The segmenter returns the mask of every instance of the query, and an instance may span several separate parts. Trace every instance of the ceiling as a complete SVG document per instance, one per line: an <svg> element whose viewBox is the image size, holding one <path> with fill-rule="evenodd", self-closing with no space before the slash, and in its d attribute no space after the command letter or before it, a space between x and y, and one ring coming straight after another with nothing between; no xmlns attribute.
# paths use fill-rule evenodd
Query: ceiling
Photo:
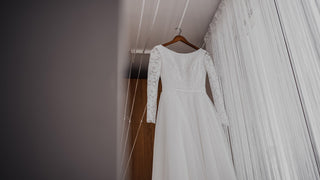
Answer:
<svg viewBox="0 0 320 180"><path fill-rule="evenodd" d="M141 26L140 35L137 42L138 32L143 0L126 0L127 11L125 16L128 16L127 27L129 27L129 48L133 51L141 52L145 48L146 53L156 45L171 41L175 35L177 35L179 31L175 29L178 25L180 21L186 4L186 0L160 0L158 13L152 30L150 33L150 26L151 26L157 4L157 0L145 0L145 3ZM199 47L203 44L203 39L206 32L219 3L221 0L190 0L181 26L183 36L191 43ZM135 78L137 76L137 72L141 59L142 63L140 78L146 78L147 68L149 55L137 53L134 57L134 63L131 78ZM180 42L168 46L168 48L178 52L190 52L195 50Z"/></svg>

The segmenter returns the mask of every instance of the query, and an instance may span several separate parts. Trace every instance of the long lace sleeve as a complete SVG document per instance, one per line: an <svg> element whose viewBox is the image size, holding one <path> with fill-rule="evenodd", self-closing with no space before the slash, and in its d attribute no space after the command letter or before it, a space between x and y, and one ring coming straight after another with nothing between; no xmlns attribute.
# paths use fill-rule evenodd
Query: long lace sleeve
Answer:
<svg viewBox="0 0 320 180"><path fill-rule="evenodd" d="M158 91L158 86L160 75L161 68L161 64L160 53L158 49L154 48L153 48L150 53L149 63L148 67L147 86L147 120L146 118L147 123L156 123L157 101Z"/></svg>
<svg viewBox="0 0 320 180"><path fill-rule="evenodd" d="M214 105L217 113L220 118L222 124L226 126L230 126L229 122L225 109L222 91L218 76L214 65L211 57L207 52L205 55L204 63L207 74L208 74L209 82L211 89L212 94L214 101Z"/></svg>

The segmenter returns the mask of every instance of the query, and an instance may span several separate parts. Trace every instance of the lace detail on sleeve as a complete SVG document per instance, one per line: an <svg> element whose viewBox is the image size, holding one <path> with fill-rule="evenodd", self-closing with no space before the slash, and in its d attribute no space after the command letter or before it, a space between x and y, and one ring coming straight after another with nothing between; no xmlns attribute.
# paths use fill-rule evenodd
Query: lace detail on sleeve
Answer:
<svg viewBox="0 0 320 180"><path fill-rule="evenodd" d="M149 63L148 67L147 86L147 123L156 123L157 101L158 91L158 85L160 76L161 64L160 53L158 49L157 48L153 48L150 53Z"/></svg>
<svg viewBox="0 0 320 180"><path fill-rule="evenodd" d="M223 96L219 79L214 65L212 59L210 55L206 53L205 55L204 62L205 68L208 74L209 81L213 98L214 100L214 105L217 113L220 118L222 124L226 126L228 126L230 125L228 119L225 109L224 103Z"/></svg>

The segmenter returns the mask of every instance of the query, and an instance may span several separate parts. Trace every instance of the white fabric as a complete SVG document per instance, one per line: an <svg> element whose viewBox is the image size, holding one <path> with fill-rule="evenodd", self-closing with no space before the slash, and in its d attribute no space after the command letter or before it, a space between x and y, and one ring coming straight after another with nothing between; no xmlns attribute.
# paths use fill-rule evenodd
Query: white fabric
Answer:
<svg viewBox="0 0 320 180"><path fill-rule="evenodd" d="M305 111L305 116L309 131L312 143L314 144L314 148L318 161L318 167L320 172L320 119L319 121L320 113L320 0L277 0L277 2L282 23L283 21L284 34L287 39L288 44L294 71L301 96L302 105ZM290 11L286 10L290 8Z"/></svg>
<svg viewBox="0 0 320 180"><path fill-rule="evenodd" d="M190 53L178 53L167 48L161 45L157 45L151 51L149 63L147 93L147 123L155 123L155 133L153 159L153 165L152 180L186 180L190 179L203 180L236 180L229 147L221 125L228 125L227 115L224 109L223 99L214 65L210 56L203 48ZM206 92L205 83L207 72L211 88L214 98L216 104L213 104ZM158 80L161 76L162 88L158 109L157 108Z"/></svg>
<svg viewBox="0 0 320 180"><path fill-rule="evenodd" d="M221 86L223 90L225 104L229 119L232 149L237 177L242 180L316 180L320 179L316 159L316 155L312 146L312 142L316 143L319 150L319 131L320 103L319 72L319 1L283 0L262 1L252 0L222 0L218 11L213 20L205 37L206 49L213 57L218 73L221 78ZM278 19L277 4L279 8L279 13L282 18ZM310 122L310 133L306 122ZM300 100L299 92L301 94L302 102ZM285 37L282 31L284 26ZM295 75L298 79L296 85ZM289 46L289 54L286 47ZM292 62L288 54L292 57Z"/></svg>

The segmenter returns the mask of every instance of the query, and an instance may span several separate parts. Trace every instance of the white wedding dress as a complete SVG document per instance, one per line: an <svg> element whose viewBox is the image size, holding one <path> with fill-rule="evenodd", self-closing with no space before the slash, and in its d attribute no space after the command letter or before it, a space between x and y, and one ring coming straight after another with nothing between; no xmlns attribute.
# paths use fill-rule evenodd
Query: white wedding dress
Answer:
<svg viewBox="0 0 320 180"><path fill-rule="evenodd" d="M155 45L151 51L148 70L147 91L147 123L155 123L155 133L153 159L152 180L235 180L236 176L231 157L226 135L223 131L222 125L229 126L228 118L225 111L222 93L221 92L217 74L211 57L206 50L200 48L190 53L179 53L169 49L161 45ZM207 72L214 100L214 105L206 92L205 84L206 79ZM162 88L160 96L159 105L157 111L157 105L158 83L161 76Z"/></svg>

